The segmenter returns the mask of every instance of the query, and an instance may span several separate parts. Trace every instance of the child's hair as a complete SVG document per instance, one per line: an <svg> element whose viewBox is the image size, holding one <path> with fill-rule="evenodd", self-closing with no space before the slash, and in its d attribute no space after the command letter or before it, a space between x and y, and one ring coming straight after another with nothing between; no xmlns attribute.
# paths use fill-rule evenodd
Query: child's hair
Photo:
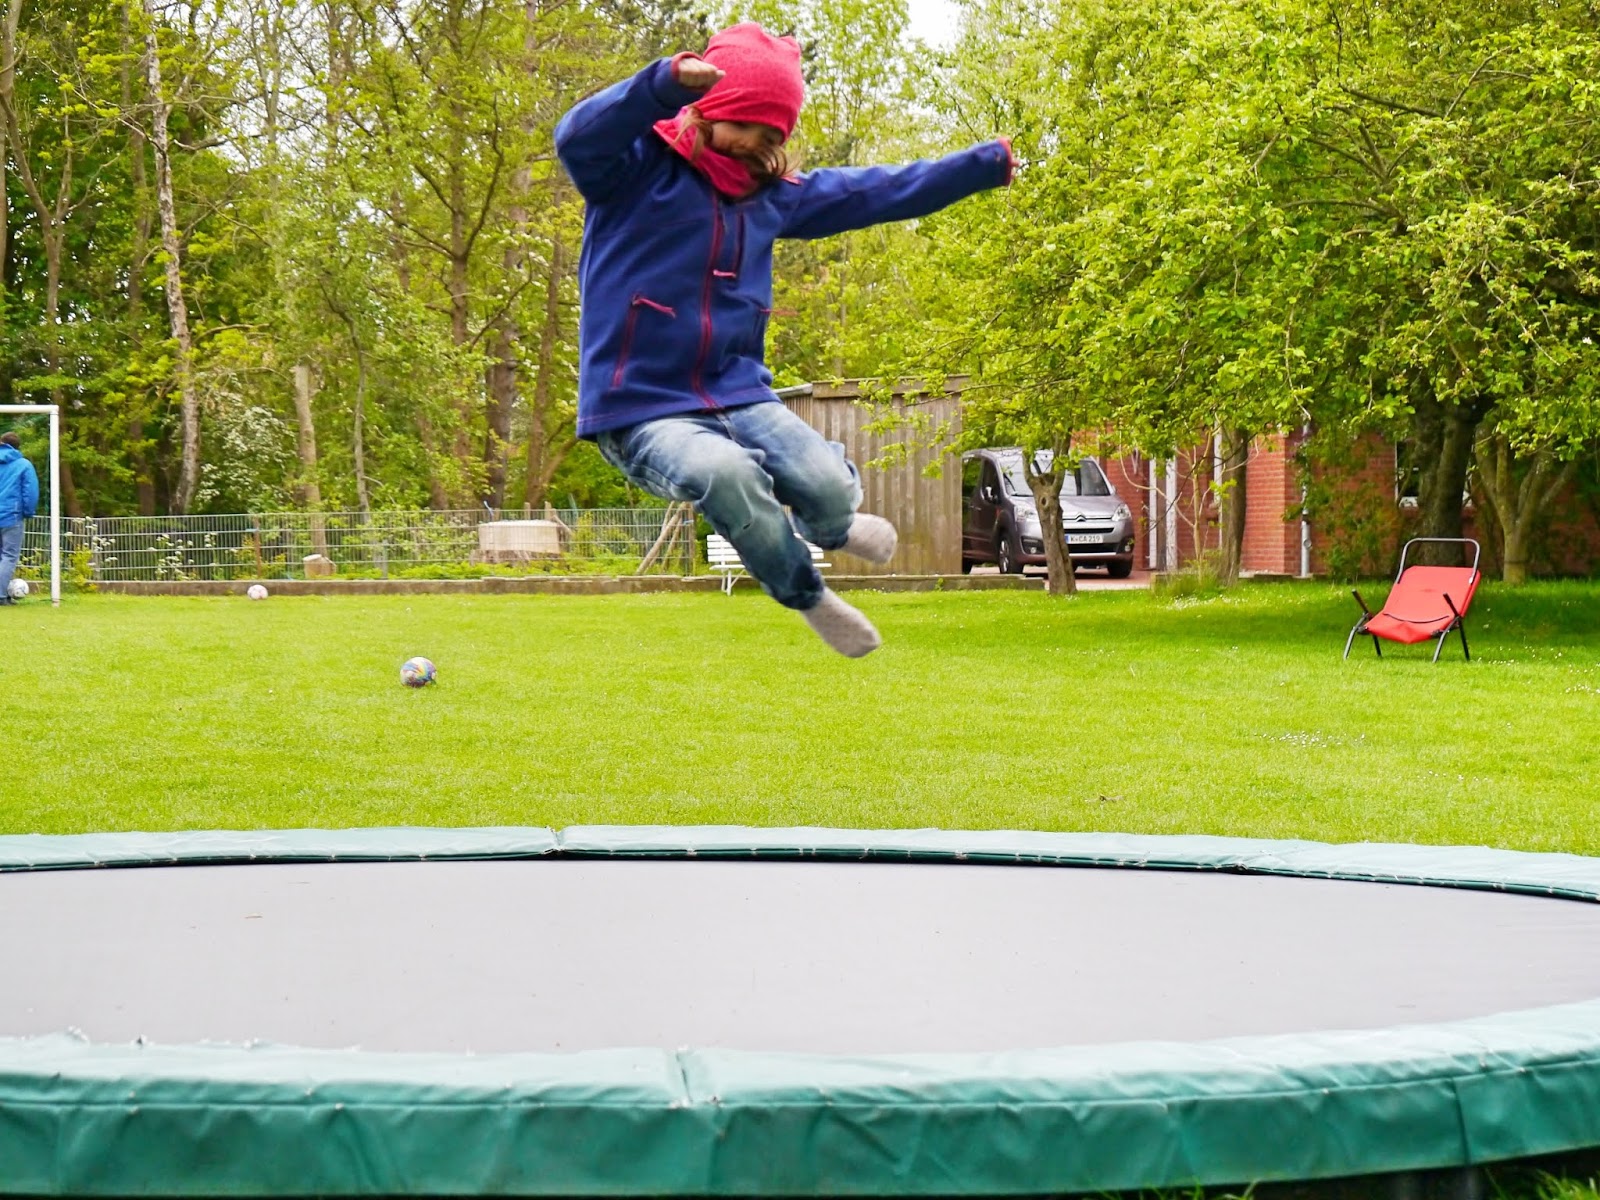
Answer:
<svg viewBox="0 0 1600 1200"><path fill-rule="evenodd" d="M761 186L777 181L793 173L795 169L783 147L779 146L763 150L759 158L738 156L738 160L746 165L756 183ZM702 116L697 109L691 106L684 112L684 122L695 130L695 140L690 157L697 156L702 150L711 146L711 122Z"/></svg>

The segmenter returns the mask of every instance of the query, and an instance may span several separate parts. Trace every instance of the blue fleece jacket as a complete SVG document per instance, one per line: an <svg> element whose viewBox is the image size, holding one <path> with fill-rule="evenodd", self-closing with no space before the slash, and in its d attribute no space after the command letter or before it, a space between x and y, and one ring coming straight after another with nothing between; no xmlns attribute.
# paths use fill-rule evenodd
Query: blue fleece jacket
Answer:
<svg viewBox="0 0 1600 1200"><path fill-rule="evenodd" d="M9 527L35 515L39 496L38 478L33 466L15 447L0 443L0 528Z"/></svg>
<svg viewBox="0 0 1600 1200"><path fill-rule="evenodd" d="M671 59L663 59L572 107L557 126L555 147L587 205L580 265L581 314L578 434L583 437L669 415L776 400L764 359L765 333L772 302L772 249L777 238L818 238L879 223L927 215L971 194L1010 182L1011 156L1005 142L990 142L935 160L894 167L818 169L766 186L739 202L721 195L652 129L656 121L672 117L699 95L676 82Z"/></svg>

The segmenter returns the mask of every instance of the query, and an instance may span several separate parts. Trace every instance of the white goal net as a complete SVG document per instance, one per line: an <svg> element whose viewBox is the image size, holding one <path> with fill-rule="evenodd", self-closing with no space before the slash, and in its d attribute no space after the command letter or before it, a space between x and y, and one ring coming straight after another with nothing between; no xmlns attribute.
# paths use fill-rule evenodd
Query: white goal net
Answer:
<svg viewBox="0 0 1600 1200"><path fill-rule="evenodd" d="M60 419L58 406L0 404L0 432L13 431L19 435L23 455L33 462L41 486L38 515L24 523L20 577L48 581L50 601L59 606L61 595Z"/></svg>

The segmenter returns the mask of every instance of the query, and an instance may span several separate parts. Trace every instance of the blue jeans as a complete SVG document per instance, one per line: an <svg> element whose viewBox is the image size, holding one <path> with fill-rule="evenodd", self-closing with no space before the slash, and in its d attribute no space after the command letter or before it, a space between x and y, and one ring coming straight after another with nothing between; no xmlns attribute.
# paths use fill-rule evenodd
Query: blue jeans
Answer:
<svg viewBox="0 0 1600 1200"><path fill-rule="evenodd" d="M0 598L5 597L18 565L23 545L24 523L19 523L11 526L0 527Z"/></svg>
<svg viewBox="0 0 1600 1200"><path fill-rule="evenodd" d="M828 551L843 546L862 493L856 468L845 457L843 445L829 442L779 402L762 402L748 406L668 417L598 434L596 440L601 454L635 483L663 499L692 502L713 528L735 547L748 573L782 606L803 610L817 605L825 587L802 538Z"/></svg>

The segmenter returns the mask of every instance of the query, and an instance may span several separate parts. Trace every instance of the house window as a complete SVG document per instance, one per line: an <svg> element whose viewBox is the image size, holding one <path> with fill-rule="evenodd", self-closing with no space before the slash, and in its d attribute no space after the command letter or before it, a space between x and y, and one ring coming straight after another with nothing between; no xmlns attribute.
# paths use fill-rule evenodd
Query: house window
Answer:
<svg viewBox="0 0 1600 1200"><path fill-rule="evenodd" d="M1412 439L1401 439L1395 445L1395 477L1396 501L1403 507L1412 508L1417 507L1421 474L1416 444Z"/></svg>
<svg viewBox="0 0 1600 1200"><path fill-rule="evenodd" d="M1415 442L1411 439L1401 439L1396 444L1396 498L1399 505L1408 508L1416 508L1419 502L1422 459ZM1473 491L1476 483L1477 469L1475 461L1468 459L1462 501L1463 509L1470 509L1473 504Z"/></svg>

